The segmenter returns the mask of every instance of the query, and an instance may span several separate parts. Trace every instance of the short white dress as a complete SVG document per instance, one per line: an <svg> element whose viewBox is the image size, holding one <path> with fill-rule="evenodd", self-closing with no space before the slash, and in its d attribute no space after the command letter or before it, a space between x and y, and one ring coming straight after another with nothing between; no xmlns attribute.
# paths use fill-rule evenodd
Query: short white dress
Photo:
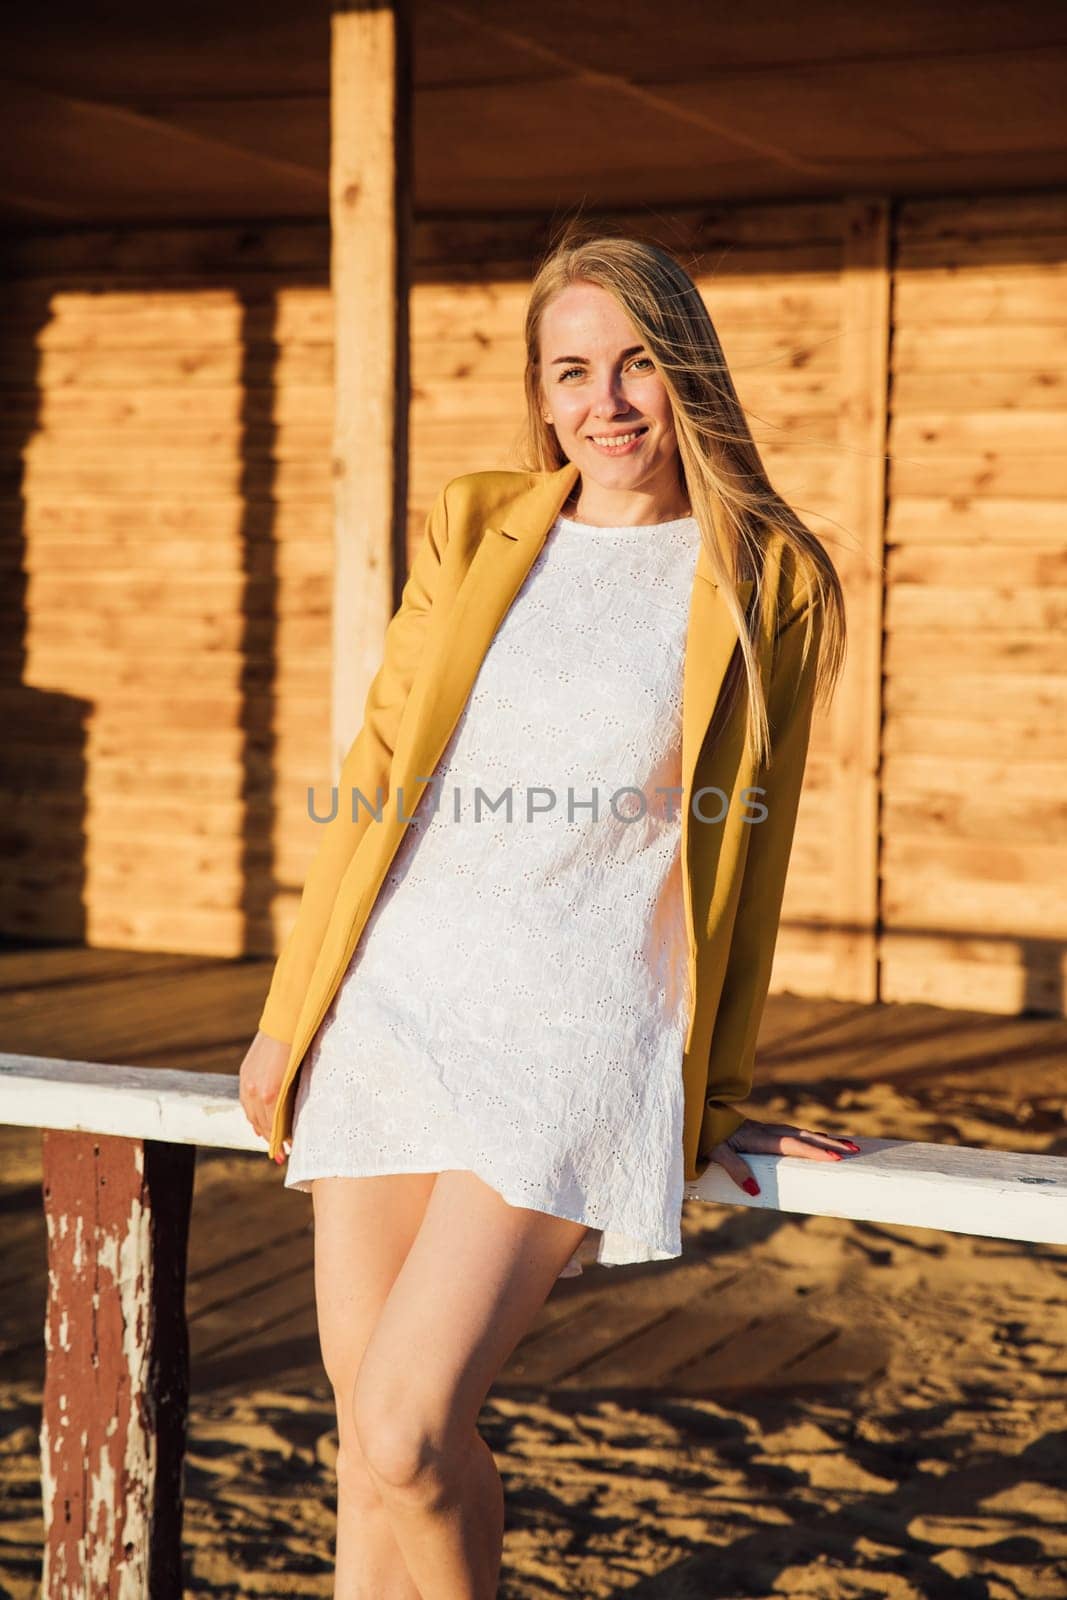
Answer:
<svg viewBox="0 0 1067 1600"><path fill-rule="evenodd" d="M684 1184L682 1059L691 1006L681 876L681 698L688 610L700 537L693 517L644 526L603 527L557 518L481 663L468 701L401 841L341 983L309 1046L298 1079L286 1187L306 1190L315 1178L467 1170L512 1204L583 1222L591 1230L561 1276L578 1274L582 1261L607 1265L678 1257Z"/></svg>

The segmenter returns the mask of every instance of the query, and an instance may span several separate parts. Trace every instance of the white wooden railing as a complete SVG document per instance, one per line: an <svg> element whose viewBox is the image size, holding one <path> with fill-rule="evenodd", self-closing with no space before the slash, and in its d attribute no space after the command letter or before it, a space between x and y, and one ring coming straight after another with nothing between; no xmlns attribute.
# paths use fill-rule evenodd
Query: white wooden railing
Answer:
<svg viewBox="0 0 1067 1600"><path fill-rule="evenodd" d="M41 1435L42 1498L46 1533L42 1597L96 1600L119 1593L151 1600L181 1600L181 1480L188 1388L188 1345L184 1311L186 1250L196 1145L266 1152L267 1142L253 1132L239 1104L236 1076L0 1054L0 1122L43 1129L43 1197L48 1237L48 1302L45 1325L46 1369ZM689 1200L895 1224L1052 1245L1067 1245L1067 1159L891 1139L858 1139L862 1153L839 1163L746 1154L762 1192L750 1198L716 1165L684 1191Z"/></svg>

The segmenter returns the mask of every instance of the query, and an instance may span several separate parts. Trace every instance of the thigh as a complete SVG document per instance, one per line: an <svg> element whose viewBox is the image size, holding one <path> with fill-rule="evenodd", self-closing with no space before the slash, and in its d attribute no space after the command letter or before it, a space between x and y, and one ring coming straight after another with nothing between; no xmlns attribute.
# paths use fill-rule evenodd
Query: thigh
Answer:
<svg viewBox="0 0 1067 1600"><path fill-rule="evenodd" d="M314 1277L319 1340L324 1366L339 1401L339 1421L345 1422L354 1383L371 1332L422 1222L437 1176L436 1172L362 1177L317 1178L311 1186L314 1218Z"/></svg>
<svg viewBox="0 0 1067 1600"><path fill-rule="evenodd" d="M450 1170L439 1174L417 1235L397 1275L372 1332L357 1379L355 1409L364 1424L389 1416L406 1431L427 1434L441 1444L469 1436L491 1383L528 1328L587 1230L585 1225L507 1203L496 1191L469 1172Z"/></svg>

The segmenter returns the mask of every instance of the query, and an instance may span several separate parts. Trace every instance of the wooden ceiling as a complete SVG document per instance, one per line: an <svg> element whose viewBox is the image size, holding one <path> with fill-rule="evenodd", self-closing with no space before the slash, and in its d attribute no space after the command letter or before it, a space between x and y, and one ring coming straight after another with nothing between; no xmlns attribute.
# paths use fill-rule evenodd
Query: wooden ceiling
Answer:
<svg viewBox="0 0 1067 1600"><path fill-rule="evenodd" d="M877 5L838 0L754 0L729 8L699 0L659 0L656 4L562 0L414 0L415 205L418 214L510 212L826 196L859 192L904 195L1058 187L1067 180L1067 4L1054 0L899 0ZM171 7L112 0L105 8L58 0L47 7L11 7L0 22L5 68L0 75L0 226L327 217L329 5L322 0L195 0Z"/></svg>

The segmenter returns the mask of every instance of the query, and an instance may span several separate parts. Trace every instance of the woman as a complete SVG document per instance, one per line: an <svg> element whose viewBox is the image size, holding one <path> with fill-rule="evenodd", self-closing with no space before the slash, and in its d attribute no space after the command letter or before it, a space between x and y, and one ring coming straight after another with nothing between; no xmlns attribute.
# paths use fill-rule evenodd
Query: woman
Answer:
<svg viewBox="0 0 1067 1600"><path fill-rule="evenodd" d="M815 692L833 685L845 644L841 588L826 551L769 486L700 293L680 265L658 247L625 238L569 239L538 270L528 307L526 389L532 470L453 479L434 506L342 776L340 810L326 829L240 1078L242 1106L278 1161L292 1131L288 1184L313 1194L317 1318L339 1426L336 1596L431 1600L495 1595L504 1529L501 1480L475 1422L491 1382L578 1251L603 1264L677 1257L684 1181L698 1175L697 1144L742 1187L758 1193L745 1152L834 1160L859 1147L844 1137L749 1119L742 1111L774 943ZM522 818L497 808L518 786Z"/></svg>

